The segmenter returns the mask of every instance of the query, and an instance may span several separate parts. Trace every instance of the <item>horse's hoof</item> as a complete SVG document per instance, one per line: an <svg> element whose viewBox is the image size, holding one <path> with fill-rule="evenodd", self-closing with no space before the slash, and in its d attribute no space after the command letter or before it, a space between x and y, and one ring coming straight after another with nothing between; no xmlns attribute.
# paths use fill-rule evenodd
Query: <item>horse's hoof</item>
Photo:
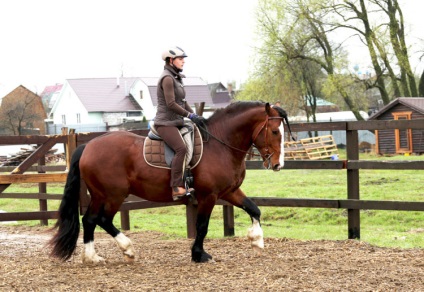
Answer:
<svg viewBox="0 0 424 292"><path fill-rule="evenodd" d="M91 258L87 257L83 257L82 260L83 264L90 265L95 265L105 263L105 259L97 255L95 255L95 256Z"/></svg>
<svg viewBox="0 0 424 292"><path fill-rule="evenodd" d="M133 264L135 260L135 257L133 256L131 256L124 254L124 260L129 264Z"/></svg>
<svg viewBox="0 0 424 292"><path fill-rule="evenodd" d="M199 255L197 255L192 257L192 261L197 263L214 262L215 262L212 258L212 256L205 252L203 252Z"/></svg>
<svg viewBox="0 0 424 292"><path fill-rule="evenodd" d="M261 256L262 254L263 248L262 248L258 246L252 245L253 250L255 255Z"/></svg>

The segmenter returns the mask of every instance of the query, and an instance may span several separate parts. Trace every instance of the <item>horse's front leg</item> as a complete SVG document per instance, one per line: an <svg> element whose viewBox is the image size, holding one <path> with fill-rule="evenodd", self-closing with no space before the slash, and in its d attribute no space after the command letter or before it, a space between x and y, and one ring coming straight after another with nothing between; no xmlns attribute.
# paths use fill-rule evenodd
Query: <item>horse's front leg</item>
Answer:
<svg viewBox="0 0 424 292"><path fill-rule="evenodd" d="M252 247L255 251L259 253L263 250L264 246L263 231L260 224L260 220L261 212L257 205L245 195L243 191L240 188L235 191L224 196L222 198L235 206L241 208L249 214L251 218L252 222L252 226L248 230L247 236L251 242Z"/></svg>
<svg viewBox="0 0 424 292"><path fill-rule="evenodd" d="M216 197L214 200L214 196L210 196L206 198L198 198L198 212L196 224L196 235L195 240L192 247L192 261L199 263L203 262L207 262L212 260L212 256L205 252L203 245L206 236L208 231L208 227L212 211L216 202Z"/></svg>

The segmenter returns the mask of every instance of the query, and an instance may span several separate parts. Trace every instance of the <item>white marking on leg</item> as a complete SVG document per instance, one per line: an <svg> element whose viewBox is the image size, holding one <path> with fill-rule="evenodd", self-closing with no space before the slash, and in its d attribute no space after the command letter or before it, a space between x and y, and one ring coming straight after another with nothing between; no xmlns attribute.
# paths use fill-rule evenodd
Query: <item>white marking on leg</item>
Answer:
<svg viewBox="0 0 424 292"><path fill-rule="evenodd" d="M116 241L119 247L123 252L124 256L124 259L129 262L133 262L134 261L135 253L131 240L122 233L120 231L114 238Z"/></svg>
<svg viewBox="0 0 424 292"><path fill-rule="evenodd" d="M248 233L247 238L251 241L251 245L254 250L260 254L264 247L263 231L260 225L259 221L253 218L253 222L251 227L248 229Z"/></svg>
<svg viewBox="0 0 424 292"><path fill-rule="evenodd" d="M281 150L279 159L280 167L281 168L285 167L284 166L284 136L284 124L282 120L280 127L279 125L279 129L280 131L282 136L281 145Z"/></svg>
<svg viewBox="0 0 424 292"><path fill-rule="evenodd" d="M87 242L89 243L84 244L84 248L82 254L82 262L85 264L96 264L100 262L104 262L104 259L96 254L94 246L94 241Z"/></svg>

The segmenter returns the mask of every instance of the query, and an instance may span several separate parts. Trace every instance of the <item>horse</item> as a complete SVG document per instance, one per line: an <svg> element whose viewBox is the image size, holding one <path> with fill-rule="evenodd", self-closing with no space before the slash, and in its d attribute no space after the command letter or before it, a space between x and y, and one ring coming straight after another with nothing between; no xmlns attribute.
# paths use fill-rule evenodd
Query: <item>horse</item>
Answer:
<svg viewBox="0 0 424 292"><path fill-rule="evenodd" d="M105 260L96 253L94 246L94 232L97 224L115 239L123 254L125 260L134 262L135 252L131 240L113 225L113 218L128 195L132 194L149 201L162 202L171 202L170 169L154 168L143 160L143 145L146 138L127 131L116 131L107 133L77 147L72 156L63 196L58 212L59 216L54 228L56 232L50 240L51 256L64 261L70 258L75 251L80 230L79 211L78 207L80 186L80 178L84 181L90 193L91 201L82 219L83 231L83 241L82 262L88 264L96 264ZM203 140L203 155L196 167L191 170L194 178L195 198L197 202L196 234L191 250L191 261L198 263L212 261L212 256L204 250L204 240L207 234L211 213L218 199L222 199L243 210L250 216L252 224L248 231L248 237L254 250L260 251L264 248L263 231L260 224L261 211L254 202L248 198L240 188L246 173L245 159L252 145L258 150L265 168L278 171L284 166L284 122L289 126L286 112L280 107L261 101L239 101L217 110L205 121L201 132L209 137Z"/></svg>

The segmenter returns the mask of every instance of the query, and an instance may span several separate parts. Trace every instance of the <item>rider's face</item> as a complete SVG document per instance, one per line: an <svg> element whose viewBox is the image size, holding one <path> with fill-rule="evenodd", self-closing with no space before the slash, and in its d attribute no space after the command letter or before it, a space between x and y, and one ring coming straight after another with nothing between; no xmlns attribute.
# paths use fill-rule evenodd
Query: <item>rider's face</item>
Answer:
<svg viewBox="0 0 424 292"><path fill-rule="evenodd" d="M172 62L173 66L174 66L179 69L182 70L185 62L184 57L178 57L173 59L172 58Z"/></svg>

